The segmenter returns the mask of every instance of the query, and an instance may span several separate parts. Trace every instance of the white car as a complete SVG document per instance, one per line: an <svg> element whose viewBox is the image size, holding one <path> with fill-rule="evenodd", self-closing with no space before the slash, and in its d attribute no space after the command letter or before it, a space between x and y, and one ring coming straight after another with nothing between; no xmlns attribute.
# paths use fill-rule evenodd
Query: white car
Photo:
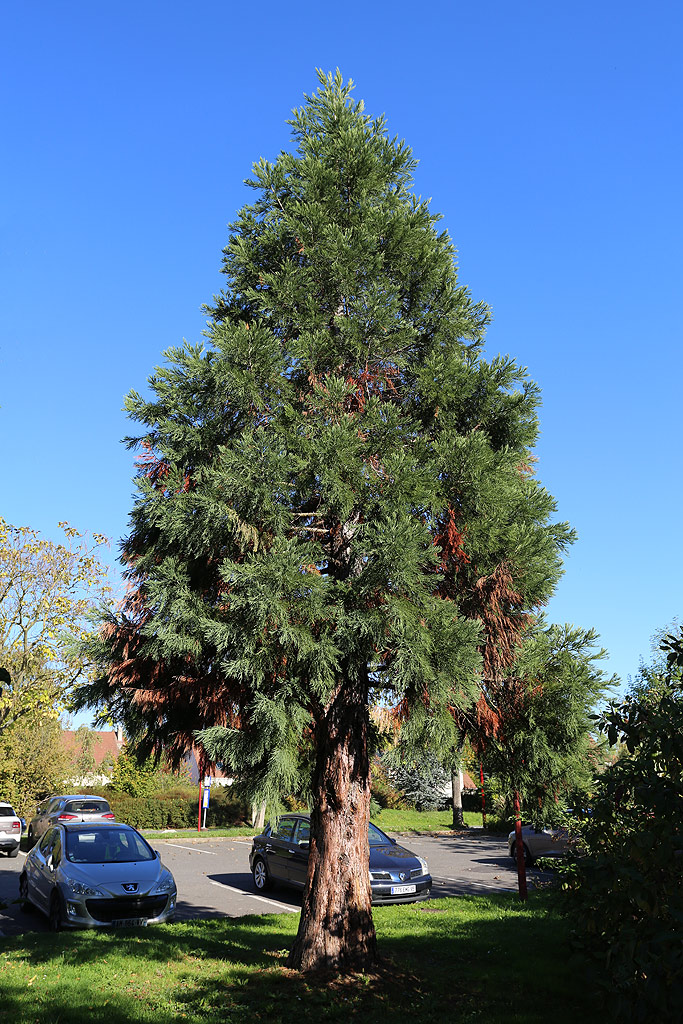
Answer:
<svg viewBox="0 0 683 1024"><path fill-rule="evenodd" d="M22 831L22 826L20 818L16 815L12 806L8 803L4 802L0 802L0 849L10 857L14 858L18 856Z"/></svg>
<svg viewBox="0 0 683 1024"><path fill-rule="evenodd" d="M521 827L525 865L530 868L538 857L553 856L563 856L569 850L569 836L567 827L553 828L536 828L530 825L526 825ZM516 860L516 834L513 830L508 836L509 853L512 858Z"/></svg>

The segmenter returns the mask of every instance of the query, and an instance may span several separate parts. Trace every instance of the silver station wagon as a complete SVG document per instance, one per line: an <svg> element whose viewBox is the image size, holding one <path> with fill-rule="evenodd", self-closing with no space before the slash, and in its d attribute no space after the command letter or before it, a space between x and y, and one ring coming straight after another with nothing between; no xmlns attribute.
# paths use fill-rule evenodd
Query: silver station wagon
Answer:
<svg viewBox="0 0 683 1024"><path fill-rule="evenodd" d="M37 841L46 831L50 827L60 822L69 822L84 821L92 823L115 820L115 815L111 810L109 803L104 798L85 794L54 796L44 801L36 810L36 814L29 824L28 831L28 840L31 845Z"/></svg>
<svg viewBox="0 0 683 1024"><path fill-rule="evenodd" d="M173 875L162 863L159 855L133 827L123 824L88 824L80 822L65 822L50 828L28 854L19 881L19 893L25 909L35 905L48 916L51 931L58 931L64 927L133 927L169 921L175 913L177 891Z"/></svg>

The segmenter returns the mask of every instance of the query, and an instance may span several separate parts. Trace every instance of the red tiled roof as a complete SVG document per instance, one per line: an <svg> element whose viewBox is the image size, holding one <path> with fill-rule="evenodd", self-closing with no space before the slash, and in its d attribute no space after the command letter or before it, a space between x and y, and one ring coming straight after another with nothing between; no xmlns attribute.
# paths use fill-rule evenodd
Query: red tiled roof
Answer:
<svg viewBox="0 0 683 1024"><path fill-rule="evenodd" d="M97 768L106 760L115 761L123 745L118 739L115 731L96 731L90 734L94 736L92 754ZM70 730L62 730L62 743L74 760L81 754L81 745L76 731Z"/></svg>

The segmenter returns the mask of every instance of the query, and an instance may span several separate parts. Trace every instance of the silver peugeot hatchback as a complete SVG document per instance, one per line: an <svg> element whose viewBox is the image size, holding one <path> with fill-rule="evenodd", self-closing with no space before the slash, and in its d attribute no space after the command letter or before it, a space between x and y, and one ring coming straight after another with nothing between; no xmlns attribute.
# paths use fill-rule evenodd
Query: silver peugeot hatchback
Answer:
<svg viewBox="0 0 683 1024"><path fill-rule="evenodd" d="M176 884L172 874L162 863L159 855L133 827L123 824L93 824L65 822L50 828L28 854L19 881L19 892L22 903L36 906L48 916L51 930L58 931L64 927L133 927L169 921L174 916L177 896Z"/></svg>

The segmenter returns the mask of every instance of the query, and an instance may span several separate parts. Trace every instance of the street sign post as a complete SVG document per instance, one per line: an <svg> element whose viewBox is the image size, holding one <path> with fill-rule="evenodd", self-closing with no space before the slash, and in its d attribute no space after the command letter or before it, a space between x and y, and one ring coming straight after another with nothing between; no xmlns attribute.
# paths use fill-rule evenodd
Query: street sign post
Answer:
<svg viewBox="0 0 683 1024"><path fill-rule="evenodd" d="M204 811L204 815L203 828L206 829L206 818L210 800L210 776L204 779L205 784L203 794L203 800L202 802Z"/></svg>

